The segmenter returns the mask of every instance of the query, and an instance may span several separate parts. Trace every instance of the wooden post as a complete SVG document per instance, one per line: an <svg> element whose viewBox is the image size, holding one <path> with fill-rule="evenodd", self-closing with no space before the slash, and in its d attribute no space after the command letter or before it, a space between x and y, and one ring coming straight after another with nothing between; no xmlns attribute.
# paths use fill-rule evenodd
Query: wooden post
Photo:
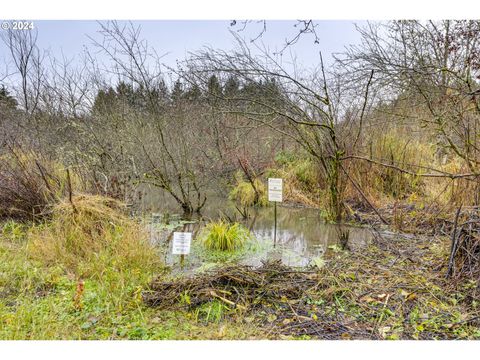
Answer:
<svg viewBox="0 0 480 360"><path fill-rule="evenodd" d="M182 270L184 269L184 265L185 255L183 254L181 255L180 256L180 265Z"/></svg>
<svg viewBox="0 0 480 360"><path fill-rule="evenodd" d="M274 248L276 245L276 239L277 223L277 202L274 202Z"/></svg>

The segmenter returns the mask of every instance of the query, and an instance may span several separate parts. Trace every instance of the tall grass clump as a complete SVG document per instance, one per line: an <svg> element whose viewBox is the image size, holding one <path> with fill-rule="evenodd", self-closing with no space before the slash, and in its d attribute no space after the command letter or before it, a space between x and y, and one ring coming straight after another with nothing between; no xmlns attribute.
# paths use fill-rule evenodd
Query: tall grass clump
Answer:
<svg viewBox="0 0 480 360"><path fill-rule="evenodd" d="M312 159L306 154L296 154L284 151L276 155L275 159L275 163L278 168L284 170L284 176L288 177L290 183L295 183L296 187L301 188L307 191L313 191L319 184L318 167L317 169Z"/></svg>
<svg viewBox="0 0 480 360"><path fill-rule="evenodd" d="M374 157L390 165L408 169L416 173L419 169L414 165L427 165L430 156L428 147L424 144L416 140L393 131L392 131L379 138L373 147ZM420 191L419 184L419 179L413 176L402 173L394 169L381 167L377 176L379 189L385 194L397 198L407 197L412 193Z"/></svg>
<svg viewBox="0 0 480 360"><path fill-rule="evenodd" d="M125 213L123 204L113 199L96 195L78 195L69 200L62 200L53 207L51 220L43 224L33 226L28 233L28 244L27 251L30 257L49 265L61 265L68 270L83 276L102 273L105 267L120 271L133 268L143 269L151 267L158 263L158 256L145 231L140 224L128 218Z"/></svg>
<svg viewBox="0 0 480 360"><path fill-rule="evenodd" d="M373 131L365 142L365 152L368 158L386 165L384 166L365 161L357 161L345 164L352 176L366 195L375 203L375 199L379 204L396 200L405 200L412 196L423 197L428 188L424 178L401 172L397 169L404 169L413 173L423 173L425 166L430 166L435 163L434 152L434 147L425 139L412 135L412 131L405 128L393 128ZM357 190L349 184L348 197L360 199Z"/></svg>
<svg viewBox="0 0 480 360"><path fill-rule="evenodd" d="M220 221L210 223L205 227L202 241L205 248L212 251L227 251L232 252L243 248L245 244L250 237L250 234L247 228L238 223L231 224L220 220Z"/></svg>

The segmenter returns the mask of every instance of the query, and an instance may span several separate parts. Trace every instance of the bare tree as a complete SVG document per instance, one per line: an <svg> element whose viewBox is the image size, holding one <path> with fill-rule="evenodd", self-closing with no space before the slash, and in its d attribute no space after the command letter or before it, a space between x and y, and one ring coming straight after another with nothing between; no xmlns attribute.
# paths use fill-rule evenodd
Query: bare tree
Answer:
<svg viewBox="0 0 480 360"><path fill-rule="evenodd" d="M97 89L91 76L88 62L84 53L83 56L77 56L76 63L73 65L73 59L67 59L63 54L62 59L50 58L50 72L46 78L41 96L42 104L42 109L46 112L52 112L66 116L71 116L75 118L88 113L92 106L95 93Z"/></svg>
<svg viewBox="0 0 480 360"><path fill-rule="evenodd" d="M297 43L300 39L306 35L310 35L314 39L313 44L319 44L319 36L316 28L319 25L310 19L305 20L297 20L292 27L296 30L294 34L286 38L282 47L277 53L281 55L285 52L284 51ZM244 32L249 27L253 27L250 25L259 25L260 29L248 40L252 43L254 43L262 38L267 31L268 24L266 20L259 20L255 21L249 20L241 20L243 21L231 20L230 26L239 33Z"/></svg>
<svg viewBox="0 0 480 360"><path fill-rule="evenodd" d="M9 29L1 34L2 39L10 51L10 54L16 70L20 77L20 82L21 104L27 114L32 115L35 111L39 103L42 83L44 76L44 71L42 66L43 56L37 46L37 38L38 34L36 30L21 31Z"/></svg>
<svg viewBox="0 0 480 360"><path fill-rule="evenodd" d="M470 170L476 171L478 162L478 149L475 131L480 113L478 83L480 67L478 60L480 53L480 21L443 21L439 22L403 21L396 21L383 24L370 24L364 28L359 28L363 41L362 46L354 46L345 54L338 59L351 75L352 79L358 78L359 72L366 67L374 69L377 75L373 86L383 89L384 94L389 93L391 98L405 98L412 105L422 108L431 115L427 118L418 118L417 121L424 121L426 126L435 129L437 135L441 140L440 145L464 159Z"/></svg>
<svg viewBox="0 0 480 360"><path fill-rule="evenodd" d="M330 215L333 220L340 220L344 209L342 196L344 187L341 162L346 150L345 145L341 138L348 127L345 125L342 98L343 85L338 78L328 77L320 54L320 67L311 75L303 76L298 72L290 72L272 55L265 51L259 56L254 56L243 39L237 36L238 47L236 51L231 52L209 49L194 54L185 65L187 70L184 74L192 74L191 81L208 86L203 82L213 74L224 79L232 75L242 80L243 84L266 84L264 93L260 95L256 93L249 94L244 92L233 96L221 96L222 101L220 111L230 114L240 114L244 117L261 124L294 141L317 161L322 169L328 191ZM350 98L350 104L355 102ZM360 97L365 102L366 98Z"/></svg>
<svg viewBox="0 0 480 360"><path fill-rule="evenodd" d="M126 156L131 164L133 159L136 166L141 166L136 172L141 174L138 181L152 184L164 190L174 198L186 213L198 212L204 206L206 198L198 174L198 166L202 163L196 160L200 152L195 150L191 138L194 134L189 126L191 119L187 109L176 109L167 111L159 95L159 88L164 80L160 62L161 57L156 54L140 36L140 27L136 27L131 23L122 25L117 22L109 22L101 25L102 41L93 40L95 45L108 56L113 66L108 66L105 70L119 79L126 81L136 92L137 96L141 98L141 116L134 116L129 124L124 123L130 131L124 135L130 138L120 146L124 151L128 143L130 148L130 156ZM136 123L135 130L130 126Z"/></svg>

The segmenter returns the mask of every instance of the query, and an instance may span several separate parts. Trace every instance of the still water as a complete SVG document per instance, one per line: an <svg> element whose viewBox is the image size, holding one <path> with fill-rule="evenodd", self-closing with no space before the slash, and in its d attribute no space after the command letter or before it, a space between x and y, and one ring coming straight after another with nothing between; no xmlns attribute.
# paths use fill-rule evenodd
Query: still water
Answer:
<svg viewBox="0 0 480 360"><path fill-rule="evenodd" d="M251 209L249 218L243 221L233 203L224 198L215 196L210 198L202 212L202 218L194 219L194 222L175 226L175 222L181 218L174 213L179 210L168 198L164 199L157 197L147 209L162 219L168 218L172 225L167 229L157 230L154 225L150 227L152 240L164 249L166 263L176 266L180 257L171 255L171 240L173 231L185 231L193 233L192 252L185 267L189 268L201 266L202 260L196 257L194 244L206 223L210 220L215 220L223 217L240 222L249 229L259 245L257 251L246 254L244 258L238 260L242 263L256 266L268 259L280 259L285 265L294 266L305 266L311 263L312 259L323 255L332 249L339 249L339 235L348 233L348 247L354 251L366 245L373 237L372 230L368 228L333 224L326 224L322 218L318 209L296 208L281 205L277 207L277 225L276 240L274 244L274 207Z"/></svg>

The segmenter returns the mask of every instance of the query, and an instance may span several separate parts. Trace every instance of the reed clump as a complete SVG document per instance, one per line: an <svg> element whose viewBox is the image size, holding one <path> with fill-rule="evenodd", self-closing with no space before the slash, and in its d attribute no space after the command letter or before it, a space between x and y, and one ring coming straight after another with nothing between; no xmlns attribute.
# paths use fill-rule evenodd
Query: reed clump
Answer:
<svg viewBox="0 0 480 360"><path fill-rule="evenodd" d="M234 200L235 201L244 207L255 206L268 206L267 192L266 185L259 179L254 179L253 184L249 182L238 178L235 187L231 191L229 195L230 200Z"/></svg>
<svg viewBox="0 0 480 360"><path fill-rule="evenodd" d="M228 251L232 252L242 248L250 237L250 234L247 228L238 223L231 224L220 220L220 221L208 223L205 228L202 241L205 248L212 251Z"/></svg>

